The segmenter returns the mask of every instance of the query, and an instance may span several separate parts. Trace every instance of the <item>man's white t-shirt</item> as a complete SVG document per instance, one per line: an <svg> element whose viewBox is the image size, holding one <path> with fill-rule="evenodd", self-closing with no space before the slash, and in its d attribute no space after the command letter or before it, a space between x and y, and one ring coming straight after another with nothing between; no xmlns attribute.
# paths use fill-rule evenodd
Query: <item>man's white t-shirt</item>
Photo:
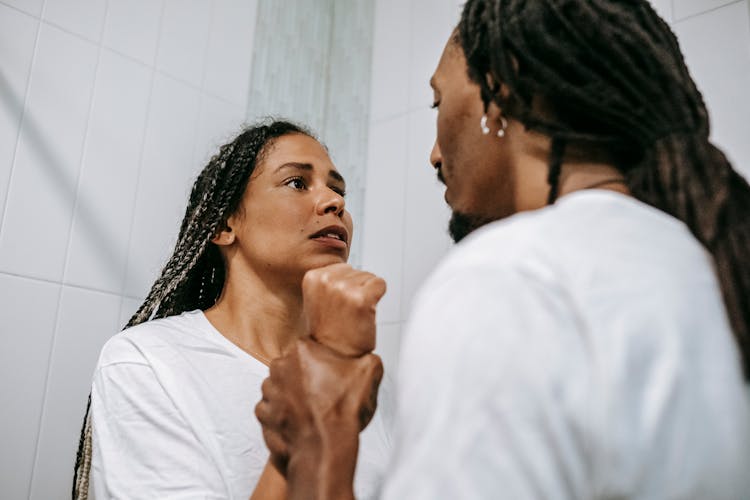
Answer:
<svg viewBox="0 0 750 500"><path fill-rule="evenodd" d="M254 414L255 404L261 400L261 383L268 375L268 368L220 334L199 310L145 323L114 336L103 348L93 379L91 404L93 439L91 485L93 497L98 500L114 498L143 499L249 499L269 456L260 425ZM390 450L387 391L372 421L360 438L359 460L355 476L355 489L358 498L374 498L379 491Z"/></svg>
<svg viewBox="0 0 750 500"><path fill-rule="evenodd" d="M742 377L739 352L732 335L710 256L681 222L630 197L599 189L566 195L551 207L517 215L481 228L456 247L421 288L403 341L397 383L395 450L383 490L388 500L487 499L538 500L573 499L750 499L750 391Z"/></svg>

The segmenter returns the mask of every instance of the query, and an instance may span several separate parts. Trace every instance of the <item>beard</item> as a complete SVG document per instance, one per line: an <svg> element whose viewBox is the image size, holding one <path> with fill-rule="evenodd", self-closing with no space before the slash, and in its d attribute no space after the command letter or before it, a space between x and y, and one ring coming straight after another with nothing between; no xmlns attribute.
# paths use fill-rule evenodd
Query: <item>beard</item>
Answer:
<svg viewBox="0 0 750 500"><path fill-rule="evenodd" d="M454 211L449 222L448 231L455 244L459 242L475 230L484 225L494 221L495 219L484 217L477 215L461 213L461 212Z"/></svg>

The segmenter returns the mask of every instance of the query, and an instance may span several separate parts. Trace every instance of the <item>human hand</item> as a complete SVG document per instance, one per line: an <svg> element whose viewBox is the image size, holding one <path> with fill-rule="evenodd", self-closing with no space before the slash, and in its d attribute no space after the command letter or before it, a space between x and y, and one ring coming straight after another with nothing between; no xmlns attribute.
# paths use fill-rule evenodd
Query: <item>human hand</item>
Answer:
<svg viewBox="0 0 750 500"><path fill-rule="evenodd" d="M371 352L375 348L376 336L376 305L386 291L386 281L371 273L357 270L346 264L335 264L308 271L303 278L302 287L305 313L312 338L347 356L358 356Z"/></svg>
<svg viewBox="0 0 750 500"><path fill-rule="evenodd" d="M287 479L289 487L289 498L295 498L299 492L307 492L307 498L351 498L354 473L358 448L358 434L370 421L376 409L378 387L383 374L382 362L378 356L370 354L355 358L344 356L329 347L306 338L295 342L285 354L271 363L269 376L262 385L263 398L256 407L256 415L263 427L263 435L271 454L271 462Z"/></svg>

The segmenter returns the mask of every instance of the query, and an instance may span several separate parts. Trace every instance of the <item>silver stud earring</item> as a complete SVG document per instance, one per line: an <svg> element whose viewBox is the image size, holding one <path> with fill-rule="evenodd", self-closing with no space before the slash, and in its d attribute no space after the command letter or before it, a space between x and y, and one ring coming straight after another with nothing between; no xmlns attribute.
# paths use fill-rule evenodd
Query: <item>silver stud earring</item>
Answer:
<svg viewBox="0 0 750 500"><path fill-rule="evenodd" d="M483 135L486 135L490 133L490 129L487 125L488 116L485 113L480 120L480 124L481 130Z"/></svg>
<svg viewBox="0 0 750 500"><path fill-rule="evenodd" d="M501 138L505 136L505 131L508 125L508 123L504 116L503 118L502 116L500 117L501 123L501 127L498 131L497 133L497 137Z"/></svg>

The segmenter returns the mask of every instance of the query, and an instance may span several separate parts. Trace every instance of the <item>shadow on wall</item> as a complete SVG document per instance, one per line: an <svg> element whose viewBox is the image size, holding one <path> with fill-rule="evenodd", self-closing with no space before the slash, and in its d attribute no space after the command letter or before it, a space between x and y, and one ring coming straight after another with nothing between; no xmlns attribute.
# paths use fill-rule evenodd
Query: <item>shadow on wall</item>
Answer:
<svg viewBox="0 0 750 500"><path fill-rule="evenodd" d="M122 264L114 257L119 254L114 243L106 238L106 229L95 217L93 207L83 205L78 194L77 179L66 178L63 173L64 169L60 167L55 155L29 114L23 114L24 104L22 99L13 93L11 86L5 76L0 71L0 101L10 112L10 116L23 116L23 123L24 131L34 145L34 150L42 160L42 164L47 168L46 172L54 181L64 199L75 203L72 216L82 226L82 230L93 237L87 241L97 241L99 248L99 253L106 264L106 268L117 280L122 277L116 274L122 270ZM0 235L2 232L2 225L0 225ZM5 208L3 207L3 221Z"/></svg>

